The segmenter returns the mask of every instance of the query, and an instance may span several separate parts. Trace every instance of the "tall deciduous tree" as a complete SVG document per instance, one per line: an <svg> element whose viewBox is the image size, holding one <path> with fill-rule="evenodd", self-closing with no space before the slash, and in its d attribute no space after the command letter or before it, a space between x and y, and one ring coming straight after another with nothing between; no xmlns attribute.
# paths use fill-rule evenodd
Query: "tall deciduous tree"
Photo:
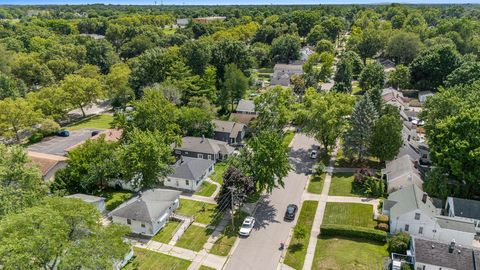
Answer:
<svg viewBox="0 0 480 270"><path fill-rule="evenodd" d="M349 94L329 92L327 93L319 93L311 88L306 91L303 107L298 112L296 121L303 125L303 131L311 135L321 143L327 153L335 145L336 141L344 131L347 123L346 117L351 114L354 102L354 97Z"/></svg>
<svg viewBox="0 0 480 270"><path fill-rule="evenodd" d="M189 136L201 137L202 136L209 137L213 137L214 129L213 122L212 124L213 117L212 113L197 107L181 107L179 111L179 118L178 122L180 126L184 135Z"/></svg>
<svg viewBox="0 0 480 270"><path fill-rule="evenodd" d="M273 40L271 50L271 55L273 59L277 62L288 63L289 61L298 59L300 55L299 51L301 46L300 40L297 36L291 35L283 35Z"/></svg>
<svg viewBox="0 0 480 270"><path fill-rule="evenodd" d="M360 74L359 79L359 85L363 90L367 91L374 88L383 88L383 87L385 83L385 73L383 68L381 64L375 63L371 63L373 64L367 64L364 68Z"/></svg>
<svg viewBox="0 0 480 270"><path fill-rule="evenodd" d="M388 75L388 84L397 90L406 89L410 86L410 82L411 78L410 70L407 66L401 65L397 65L394 70L389 72Z"/></svg>
<svg viewBox="0 0 480 270"><path fill-rule="evenodd" d="M381 162L389 160L393 160L398 153L403 143L402 134L402 123L399 116L388 115L384 115L377 119L373 127L373 128L370 140L370 154L373 156L378 158Z"/></svg>
<svg viewBox="0 0 480 270"><path fill-rule="evenodd" d="M234 64L228 64L225 68L223 87L218 100L221 105L225 111L229 102L231 106L231 110L233 110L235 100L241 99L245 93L248 87L248 79L238 67Z"/></svg>
<svg viewBox="0 0 480 270"><path fill-rule="evenodd" d="M184 43L180 49L181 54L185 59L186 64L190 67L193 72L198 75L202 75L211 59L211 50L210 46L207 42L191 40Z"/></svg>
<svg viewBox="0 0 480 270"><path fill-rule="evenodd" d="M80 109L84 117L86 116L85 111L85 107L95 102L100 98L104 96L104 86L99 80L92 78L88 78L77 75L67 75L60 85L62 89L68 96L69 103L76 107Z"/></svg>
<svg viewBox="0 0 480 270"><path fill-rule="evenodd" d="M34 109L40 111L47 117L58 120L67 118L67 113L73 108L68 95L61 87L52 86L43 88L38 91L28 93L26 99L29 103L33 105Z"/></svg>
<svg viewBox="0 0 480 270"><path fill-rule="evenodd" d="M106 75L105 79L105 83L107 88L108 95L112 100L112 105L119 107L125 107L126 103L135 98L135 94L133 90L129 84L129 79L131 71L128 65L122 63L120 64L115 64L110 68L110 72Z"/></svg>
<svg viewBox="0 0 480 270"><path fill-rule="evenodd" d="M251 138L247 143L248 147L242 148L240 156L242 167L241 165L242 171L255 180L260 191L266 190L268 192L272 192L273 189L278 186L284 186L283 178L287 176L288 172L292 169L288 159L288 146L283 144L283 136L276 131L268 130L263 130Z"/></svg>
<svg viewBox="0 0 480 270"><path fill-rule="evenodd" d="M27 209L23 212L6 217L0 224L0 233L2 237L0 241L0 262L6 269L52 269L111 268L114 263L122 260L129 249L129 244L122 239L130 231L127 227L116 225L103 226L100 221L101 215L94 206L78 199L58 198L48 198L40 205Z"/></svg>
<svg viewBox="0 0 480 270"><path fill-rule="evenodd" d="M40 170L35 166L31 166L31 161L28 157L24 148L18 145L8 146L0 143L0 196L1 200L0 207L0 219L4 216L11 213L17 213L25 208L30 207L38 203L46 194L46 190L43 185L42 182Z"/></svg>
<svg viewBox="0 0 480 270"><path fill-rule="evenodd" d="M352 81L353 77L352 70L352 66L350 62L346 59L342 58L337 65L336 74L335 72L334 80L335 84L334 85L334 90L340 92L351 92L352 88Z"/></svg>
<svg viewBox="0 0 480 270"><path fill-rule="evenodd" d="M356 50L363 60L366 65L366 59L375 56L379 51L383 49L385 45L385 41L382 35L379 30L372 29L368 28L363 31L360 35L359 42L355 45Z"/></svg>
<svg viewBox="0 0 480 270"><path fill-rule="evenodd" d="M128 135L124 144L121 145L118 151L118 155L122 170L124 180L135 187L146 188L152 188L159 184L172 170L169 165L173 163L174 159L172 155L171 143L171 139L168 134L157 131L142 131L138 129L133 129Z"/></svg>
<svg viewBox="0 0 480 270"><path fill-rule="evenodd" d="M231 208L232 202L232 198L235 197L242 202L246 199L243 195L247 196L250 195L256 191L255 181L252 177L246 176L243 174L241 170L231 165L225 172L223 176L223 183L219 194L216 198L217 204L218 202L217 208L222 211ZM232 196L231 192L234 192L234 196ZM234 191L231 190L234 189Z"/></svg>
<svg viewBox="0 0 480 270"><path fill-rule="evenodd" d="M450 74L447 77L445 84L448 87L464 84L465 85L469 85L475 81L480 80L480 62L476 61L465 61L461 66L456 69Z"/></svg>
<svg viewBox="0 0 480 270"><path fill-rule="evenodd" d="M344 135L344 143L343 145L344 153L351 157L358 156L359 161L362 161L369 153L370 147L370 141L372 136L374 124L378 117L378 114L367 92L356 104L350 120L349 128Z"/></svg>
<svg viewBox="0 0 480 270"><path fill-rule="evenodd" d="M26 100L22 98L13 99L9 98L0 101L0 134L7 138L15 138L19 142L20 140L19 131L33 128L34 125L39 123L41 119L42 115L40 111L34 109L33 105Z"/></svg>
<svg viewBox="0 0 480 270"><path fill-rule="evenodd" d="M391 36L388 41L386 49L386 54L390 57L394 59L397 64L409 64L417 55L422 48L423 45L418 34L401 31Z"/></svg>
<svg viewBox="0 0 480 270"><path fill-rule="evenodd" d="M291 120L292 114L291 106L294 102L291 88L276 86L275 87L268 89L255 99L255 107L258 114L257 123L257 129L271 129L281 131L286 124Z"/></svg>

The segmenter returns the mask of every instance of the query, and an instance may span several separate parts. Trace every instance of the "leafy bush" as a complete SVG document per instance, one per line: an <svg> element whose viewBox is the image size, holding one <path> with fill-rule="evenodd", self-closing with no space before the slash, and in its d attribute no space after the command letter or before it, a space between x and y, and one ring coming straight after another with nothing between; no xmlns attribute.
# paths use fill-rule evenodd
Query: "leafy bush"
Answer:
<svg viewBox="0 0 480 270"><path fill-rule="evenodd" d="M373 177L366 177L365 180L364 187L364 191L368 196L377 197L382 197L384 194L385 186L383 181L384 180Z"/></svg>
<svg viewBox="0 0 480 270"><path fill-rule="evenodd" d="M328 225L321 225L321 235L328 236L338 236L353 237L382 242L387 242L387 232L383 231L372 229L347 225L336 225L330 224Z"/></svg>
<svg viewBox="0 0 480 270"><path fill-rule="evenodd" d="M377 220L379 222L384 223L388 223L389 221L389 217L386 215L378 215Z"/></svg>
<svg viewBox="0 0 480 270"><path fill-rule="evenodd" d="M45 136L41 133L38 132L33 134L28 138L29 143L33 144L34 143L40 142L43 138Z"/></svg>
<svg viewBox="0 0 480 270"><path fill-rule="evenodd" d="M380 230L387 232L388 232L389 228L389 225L386 223L380 223L377 225L377 229Z"/></svg>
<svg viewBox="0 0 480 270"><path fill-rule="evenodd" d="M43 135L46 136L52 135L60 130L60 125L56 122L50 119L45 119L41 124L40 130Z"/></svg>
<svg viewBox="0 0 480 270"><path fill-rule="evenodd" d="M388 244L388 251L391 253L406 254L406 252L409 246L410 240L410 236L407 232L401 232L396 234L391 238L389 239Z"/></svg>
<svg viewBox="0 0 480 270"><path fill-rule="evenodd" d="M354 183L358 185L364 185L366 178L372 176L372 175L369 169L367 168L359 168L355 173Z"/></svg>

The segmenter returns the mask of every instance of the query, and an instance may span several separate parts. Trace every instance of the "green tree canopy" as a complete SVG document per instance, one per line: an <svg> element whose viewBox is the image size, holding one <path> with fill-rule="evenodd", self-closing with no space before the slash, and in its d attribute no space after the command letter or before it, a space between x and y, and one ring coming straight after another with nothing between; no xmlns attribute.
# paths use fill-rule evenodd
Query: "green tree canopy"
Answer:
<svg viewBox="0 0 480 270"><path fill-rule="evenodd" d="M410 70L407 66L401 65L397 65L394 70L389 72L388 75L388 84L394 88L398 90L399 89L407 89L409 88L411 79Z"/></svg>
<svg viewBox="0 0 480 270"><path fill-rule="evenodd" d="M383 115L377 119L373 127L373 128L370 140L370 154L373 156L378 158L381 162L389 160L393 160L397 155L399 151L403 144L402 133L402 122L399 115Z"/></svg>
<svg viewBox="0 0 480 270"><path fill-rule="evenodd" d="M273 60L277 62L288 63L289 61L298 59L300 55L299 51L301 47L300 40L297 36L291 35L283 35L273 40L271 50L271 56Z"/></svg>
<svg viewBox="0 0 480 270"><path fill-rule="evenodd" d="M34 108L33 104L22 98L13 99L7 98L0 101L0 134L7 138L15 138L17 142L21 142L20 141L19 131L26 130L31 130L35 124L37 124L41 121L42 113Z"/></svg>
<svg viewBox="0 0 480 270"><path fill-rule="evenodd" d="M292 104L294 103L293 94L291 88L279 86L274 87L269 89L260 94L255 100L255 108L258 115L256 128L261 130L264 129L269 129L281 131L287 123L288 124L292 117Z"/></svg>
<svg viewBox="0 0 480 270"><path fill-rule="evenodd" d="M418 35L414 33L399 31L389 38L386 49L386 54L390 57L394 59L397 64L408 64L415 59L418 54L421 50L423 45Z"/></svg>
<svg viewBox="0 0 480 270"><path fill-rule="evenodd" d="M382 65L381 65L377 63L372 63L366 65L360 74L359 79L359 85L363 90L367 91L374 88L383 88L383 87L385 83L385 73Z"/></svg>

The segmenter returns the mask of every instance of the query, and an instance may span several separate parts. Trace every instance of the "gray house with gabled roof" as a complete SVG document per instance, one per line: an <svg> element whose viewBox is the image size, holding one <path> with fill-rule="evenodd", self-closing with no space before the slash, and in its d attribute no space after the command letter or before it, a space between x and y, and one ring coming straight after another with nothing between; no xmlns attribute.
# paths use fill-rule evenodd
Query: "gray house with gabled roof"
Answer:
<svg viewBox="0 0 480 270"><path fill-rule="evenodd" d="M226 142L231 145L236 145L241 144L245 136L246 128L246 124L238 123L231 121L213 120L214 128L214 139L221 141Z"/></svg>
<svg viewBox="0 0 480 270"><path fill-rule="evenodd" d="M151 189L141 192L139 192L138 195L123 203L111 212L109 215L114 223L125 225L130 227L133 233L151 236L155 235L162 228L166 225L171 215L179 206L179 198L181 191L162 189Z"/></svg>
<svg viewBox="0 0 480 270"><path fill-rule="evenodd" d="M203 137L183 137L182 142L180 146L174 146L174 154L179 158L180 156L187 157L195 158L199 158L216 161L224 159L233 154L235 149L229 145L225 142L217 140L207 138Z"/></svg>
<svg viewBox="0 0 480 270"><path fill-rule="evenodd" d="M409 155L405 155L396 159L386 163L386 168L382 170L383 178L385 179L387 188L387 192L390 193L411 185L415 185L421 189L423 185L423 181L413 159Z"/></svg>
<svg viewBox="0 0 480 270"><path fill-rule="evenodd" d="M256 114L255 108L255 104L253 100L250 100L242 99L240 100L239 101L237 105L236 112L236 113L249 114Z"/></svg>
<svg viewBox="0 0 480 270"><path fill-rule="evenodd" d="M196 158L185 157L181 157L172 167L174 170L174 172L168 176L164 183L165 186L176 188L184 190L193 191L197 190L202 184L207 177L214 172L214 166L215 162L212 160Z"/></svg>

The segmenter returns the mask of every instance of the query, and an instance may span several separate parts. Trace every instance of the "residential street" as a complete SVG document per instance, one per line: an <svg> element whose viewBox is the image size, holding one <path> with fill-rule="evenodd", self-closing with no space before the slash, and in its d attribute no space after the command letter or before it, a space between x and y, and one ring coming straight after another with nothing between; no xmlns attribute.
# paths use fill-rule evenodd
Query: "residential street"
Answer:
<svg viewBox="0 0 480 270"><path fill-rule="evenodd" d="M257 222L254 230L248 239L240 239L239 244L228 261L226 267L229 270L237 270L258 269L265 270L276 269L283 252L279 250L280 242L287 240L289 233L295 222L287 222L283 220L284 213L288 204L293 203L301 207L301 198L308 179L306 172L313 162L308 155L309 151L313 149L315 145L319 146L314 139L297 133L291 143L290 161L294 168L285 179L285 188L278 188L274 190L272 194L264 197L262 202L258 206L255 216Z"/></svg>

